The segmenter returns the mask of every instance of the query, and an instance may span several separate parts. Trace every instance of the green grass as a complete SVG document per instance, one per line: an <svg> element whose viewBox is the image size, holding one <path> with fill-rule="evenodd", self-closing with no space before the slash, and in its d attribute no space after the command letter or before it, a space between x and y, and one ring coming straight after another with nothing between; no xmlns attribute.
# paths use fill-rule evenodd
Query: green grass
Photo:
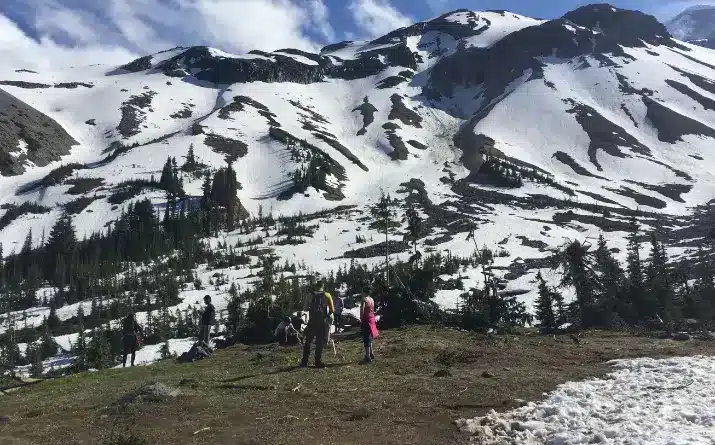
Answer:
<svg viewBox="0 0 715 445"><path fill-rule="evenodd" d="M637 356L664 356L714 353L715 345L697 342L681 343L617 333L590 332L584 335L583 345L574 345L568 337L555 339L527 333L511 337L507 344L503 337L493 338L443 329L420 327L386 331L375 342L376 363L359 366L363 350L355 333L337 340L338 357L330 349L326 358L328 369L296 369L300 348L281 348L277 346L239 346L220 351L210 359L188 365L167 361L150 366L81 374L46 382L0 397L0 415L10 416L10 424L0 427L0 443L67 444L245 444L468 443L453 427L453 420L517 406L513 399L536 399L562 382L603 374L609 370L605 360ZM125 410L111 405L123 396L154 380L181 390L179 397L167 403L129 405ZM486 370L494 374L493 378L481 377ZM127 437L140 442L116 442Z"/></svg>

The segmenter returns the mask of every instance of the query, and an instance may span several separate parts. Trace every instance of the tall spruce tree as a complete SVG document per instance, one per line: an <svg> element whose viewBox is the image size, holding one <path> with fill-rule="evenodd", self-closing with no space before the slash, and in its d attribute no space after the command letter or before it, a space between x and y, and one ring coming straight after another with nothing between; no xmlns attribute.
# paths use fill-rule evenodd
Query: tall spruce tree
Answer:
<svg viewBox="0 0 715 445"><path fill-rule="evenodd" d="M595 303L594 283L596 281L592 267L589 263L588 252L588 247L577 240L569 244L564 250L561 261L564 272L562 280L562 285L572 285L576 293L576 303L578 307L579 317L579 321L582 327L590 327L596 325L598 320L597 309Z"/></svg>
<svg viewBox="0 0 715 445"><path fill-rule="evenodd" d="M407 225L408 232L406 238L412 243L415 253L417 253L417 241L421 235L423 228L423 223L421 218L419 214L412 204L409 204L406 211Z"/></svg>
<svg viewBox="0 0 715 445"><path fill-rule="evenodd" d="M629 230L627 252L627 290L628 300L634 309L635 323L643 319L648 313L645 302L645 293L643 279L643 269L640 254L641 243L639 238L640 234L640 229L635 218L636 217L632 217L629 222Z"/></svg>
<svg viewBox="0 0 715 445"><path fill-rule="evenodd" d="M557 315L555 311L555 305L554 292L549 288L540 271L536 278L538 281L538 293L539 295L536 302L535 314L541 325L542 330L549 332L553 331L557 326Z"/></svg>
<svg viewBox="0 0 715 445"><path fill-rule="evenodd" d="M648 297L645 302L649 305L648 312L661 317L663 321L667 324L671 323L673 319L677 317L675 313L674 296L674 291L670 277L670 271L667 264L667 256L664 245L659 239L659 230L651 232L650 238L651 244L651 249L646 274L647 281L646 286Z"/></svg>
<svg viewBox="0 0 715 445"><path fill-rule="evenodd" d="M616 327L619 318L630 313L630 309L623 300L621 289L623 288L624 274L618 262L613 256L608 248L604 235L600 234L598 241L598 246L595 252L595 264L598 278L599 288L600 323L607 327Z"/></svg>

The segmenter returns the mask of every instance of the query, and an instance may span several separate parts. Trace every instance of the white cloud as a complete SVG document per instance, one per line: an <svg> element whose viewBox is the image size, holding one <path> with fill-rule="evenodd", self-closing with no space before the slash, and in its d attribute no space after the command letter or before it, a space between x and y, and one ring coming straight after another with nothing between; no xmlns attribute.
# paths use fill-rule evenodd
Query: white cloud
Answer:
<svg viewBox="0 0 715 445"><path fill-rule="evenodd" d="M414 20L404 15L390 4L388 0L352 0L349 8L357 26L362 33L369 37L378 37L386 34L398 28L409 26Z"/></svg>
<svg viewBox="0 0 715 445"><path fill-rule="evenodd" d="M96 45L73 48L56 44L52 39L45 37L38 42L28 36L13 22L5 16L0 13L0 58L3 69L31 69L39 71L65 66L85 66L95 64L118 64L138 56L125 48L114 46Z"/></svg>
<svg viewBox="0 0 715 445"><path fill-rule="evenodd" d="M335 33L328 20L329 11L323 0L104 0L99 8L96 4L58 0L34 0L23 18L25 23L32 27L40 41L31 39L14 23L0 13L0 60L35 66L47 65L45 58L54 63L77 64L94 59L93 63L102 63L112 59L114 64L121 64L140 54L153 53L176 46L209 45L234 53L243 53L255 49L270 51L288 47L313 51L335 39ZM60 58L50 53L62 54Z"/></svg>

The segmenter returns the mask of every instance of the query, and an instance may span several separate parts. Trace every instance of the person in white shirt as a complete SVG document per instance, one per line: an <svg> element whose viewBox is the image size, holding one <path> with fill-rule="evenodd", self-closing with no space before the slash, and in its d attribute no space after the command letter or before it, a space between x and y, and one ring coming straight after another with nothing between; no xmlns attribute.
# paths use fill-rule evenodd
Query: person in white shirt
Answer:
<svg viewBox="0 0 715 445"><path fill-rule="evenodd" d="M336 332L342 332L342 315L344 308L344 295L341 291L341 289L337 289L336 294L334 300L334 306L335 310L334 315L334 320Z"/></svg>

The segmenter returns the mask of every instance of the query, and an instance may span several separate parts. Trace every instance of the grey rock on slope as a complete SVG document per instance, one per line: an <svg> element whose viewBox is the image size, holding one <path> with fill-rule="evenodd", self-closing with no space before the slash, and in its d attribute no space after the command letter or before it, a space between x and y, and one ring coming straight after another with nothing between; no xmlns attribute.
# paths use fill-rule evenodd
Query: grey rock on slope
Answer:
<svg viewBox="0 0 715 445"><path fill-rule="evenodd" d="M18 175L23 173L28 161L38 166L44 166L53 161L59 160L61 156L69 154L71 147L77 143L57 122L4 91L0 89L0 172L4 175Z"/></svg>

